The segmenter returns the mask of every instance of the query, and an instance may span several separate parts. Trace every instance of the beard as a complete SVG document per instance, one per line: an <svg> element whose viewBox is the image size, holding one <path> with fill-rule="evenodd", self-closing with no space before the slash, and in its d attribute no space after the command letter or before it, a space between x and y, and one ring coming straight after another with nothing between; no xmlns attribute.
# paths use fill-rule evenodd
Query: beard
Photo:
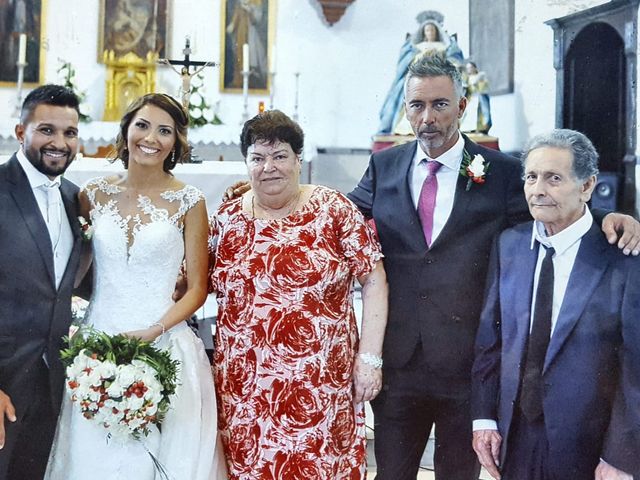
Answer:
<svg viewBox="0 0 640 480"><path fill-rule="evenodd" d="M446 143L450 141L457 131L458 129L457 123L453 123L444 130L439 130L437 127L429 126L424 127L418 131L416 136L423 147L425 147L427 151L434 149L442 148ZM428 133L438 133L439 135L430 138L422 135Z"/></svg>
<svg viewBox="0 0 640 480"><path fill-rule="evenodd" d="M67 169L75 157L75 153L70 150L60 150L42 149L38 150L33 148L28 148L24 150L25 155L31 164L40 172L49 177L56 177L63 174ZM50 152L63 155L57 160L46 161L46 152Z"/></svg>

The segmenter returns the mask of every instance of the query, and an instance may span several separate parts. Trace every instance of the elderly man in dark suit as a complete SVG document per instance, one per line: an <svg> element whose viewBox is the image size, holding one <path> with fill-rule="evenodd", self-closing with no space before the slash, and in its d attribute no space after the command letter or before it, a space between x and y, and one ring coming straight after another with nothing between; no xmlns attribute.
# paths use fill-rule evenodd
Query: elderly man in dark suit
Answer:
<svg viewBox="0 0 640 480"><path fill-rule="evenodd" d="M507 230L500 235L492 252L487 297L478 332L473 377L472 409L474 420L473 445L481 462L495 479L516 480L588 479L605 480L640 478L640 262L635 258L628 258L608 244L600 229L595 226L587 204L596 183L598 156L592 144L583 134L570 130L555 130L531 139L523 156L526 199L534 221Z"/></svg>
<svg viewBox="0 0 640 480"><path fill-rule="evenodd" d="M71 296L79 260L82 238L78 220L77 187L61 176L74 158L78 148L78 99L70 89L54 85L44 85L33 90L23 102L20 122L14 131L22 147L0 168L0 479L37 479L43 477L62 399L64 370L59 358L63 335L67 334L71 319Z"/></svg>
<svg viewBox="0 0 640 480"><path fill-rule="evenodd" d="M389 286L389 314L383 349L383 389L373 402L377 480L407 480L416 478L420 460L432 427L435 423L435 471L437 480L477 480L480 467L471 445L472 436L470 407L471 373L474 340L480 316L491 244L495 235L511 225L530 219L523 196L519 165L512 157L476 145L458 131L458 122L466 107L459 70L440 56L423 56L410 66L405 85L405 110L418 140L372 155L368 168L358 186L348 195L364 213L374 219L382 247ZM626 226L619 245L628 252L638 253L638 224L629 216L607 215L604 223L612 242L616 240L615 227Z"/></svg>

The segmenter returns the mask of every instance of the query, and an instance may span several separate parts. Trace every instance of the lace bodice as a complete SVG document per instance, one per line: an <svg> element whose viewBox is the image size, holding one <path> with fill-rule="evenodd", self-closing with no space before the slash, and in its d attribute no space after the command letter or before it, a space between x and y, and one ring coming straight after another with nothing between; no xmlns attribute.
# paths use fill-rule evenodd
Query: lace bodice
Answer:
<svg viewBox="0 0 640 480"><path fill-rule="evenodd" d="M183 231L185 213L205 197L200 190L188 185L179 190L159 192L155 198L139 195L135 204L129 200L126 189L109 183L103 177L89 182L83 189L91 203L90 219L93 228L94 274L94 290L86 320L99 329L111 333L145 328L159 320L172 303L171 297L184 253Z"/></svg>

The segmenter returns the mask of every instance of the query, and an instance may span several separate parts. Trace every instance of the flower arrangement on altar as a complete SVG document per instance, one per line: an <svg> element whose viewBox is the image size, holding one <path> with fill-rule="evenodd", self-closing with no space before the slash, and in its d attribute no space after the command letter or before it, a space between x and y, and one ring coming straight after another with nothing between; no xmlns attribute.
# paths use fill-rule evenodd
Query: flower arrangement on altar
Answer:
<svg viewBox="0 0 640 480"><path fill-rule="evenodd" d="M204 96L204 77L201 73L196 74L191 82L189 101L189 127L198 127L209 124L219 125L223 123L218 116L216 111L209 105Z"/></svg>
<svg viewBox="0 0 640 480"><path fill-rule="evenodd" d="M112 336L88 327L82 327L71 337L66 337L69 347L61 351L61 359L66 368L66 389L84 417L97 423L108 430L107 438L126 439L130 437L138 439L149 434L153 424L159 428L170 406L170 396L175 393L179 363L171 358L168 352L157 348L151 343L121 335Z"/></svg>
<svg viewBox="0 0 640 480"><path fill-rule="evenodd" d="M63 85L73 91L77 96L80 102L80 108L79 120L82 122L90 122L91 118L89 114L90 110L90 106L85 102L86 98L86 94L84 91L80 91L76 84L75 75L75 70L70 62L59 59L60 65L57 71Z"/></svg>

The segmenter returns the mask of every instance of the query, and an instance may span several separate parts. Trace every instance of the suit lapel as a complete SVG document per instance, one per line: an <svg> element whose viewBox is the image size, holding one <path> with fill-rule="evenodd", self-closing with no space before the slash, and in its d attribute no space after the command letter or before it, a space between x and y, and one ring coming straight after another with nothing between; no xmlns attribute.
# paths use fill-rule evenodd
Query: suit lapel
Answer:
<svg viewBox="0 0 640 480"><path fill-rule="evenodd" d="M26 176L19 164L15 154L10 161L8 176L10 186L11 194L33 239L36 244L51 280L55 284L53 256L51 243L47 228L30 185Z"/></svg>
<svg viewBox="0 0 640 480"><path fill-rule="evenodd" d="M598 226L594 223L591 228L582 239L569 280L555 328L550 341L545 360L543 373L545 372L566 341L582 314L609 263L609 256L603 253L608 247Z"/></svg>
<svg viewBox="0 0 640 480"><path fill-rule="evenodd" d="M521 358L526 346L530 328L533 282L538 253L538 249L531 249L527 237L519 241L509 259L512 268L506 269L503 277L507 283L504 296L506 305L502 309L509 309L509 303L513 304L513 324L505 324L505 343L509 343L509 338L515 339L516 351ZM503 318L508 319L511 315L503 315Z"/></svg>
<svg viewBox="0 0 640 480"><path fill-rule="evenodd" d="M415 239L415 245L418 250L423 252L427 250L426 242L422 228L421 221L418 214L417 209L413 202L412 193L412 169L417 147L419 148L417 141L413 141L402 155L399 161L399 171L405 180L405 187L401 193L401 203L398 207L398 211L407 212L407 216L400 215L401 218L406 218L408 221L405 227L407 234L407 238Z"/></svg>
<svg viewBox="0 0 640 480"><path fill-rule="evenodd" d="M79 226L77 207L77 198L74 189L72 188L63 180L60 187L60 192L65 210L73 236L75 242L81 235L80 224Z"/></svg>

